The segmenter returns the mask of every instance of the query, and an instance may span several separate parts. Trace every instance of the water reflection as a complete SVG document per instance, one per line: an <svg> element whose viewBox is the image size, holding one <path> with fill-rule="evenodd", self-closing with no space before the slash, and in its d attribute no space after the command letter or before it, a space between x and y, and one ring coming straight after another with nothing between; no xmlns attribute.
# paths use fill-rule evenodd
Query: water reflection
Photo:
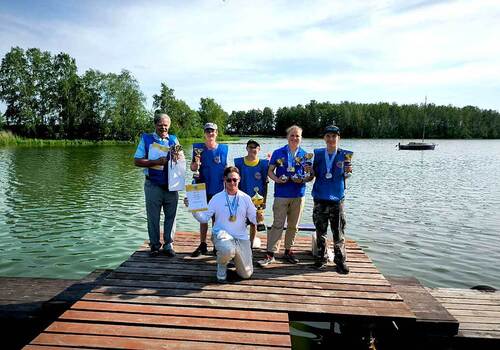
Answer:
<svg viewBox="0 0 500 350"><path fill-rule="evenodd" d="M468 287L478 284L488 284L499 287L500 268L495 264L500 252L500 225L498 215L500 208L500 178L495 175L500 167L500 141L470 141L440 140L435 151L397 151L394 140L343 140L342 146L354 151L354 175L349 179L346 206L348 218L347 234L359 242L385 274L415 276L429 286ZM98 268L112 268L128 257L147 237L143 193L143 177L140 169L133 166L134 146L110 147L22 148L0 148L0 247L3 253L0 259L0 275L78 278ZM176 226L182 230L197 230L198 225L180 204ZM260 139L263 155L285 144L284 139ZM229 159L244 155L246 139L230 145ZM303 222L311 222L312 208L309 183ZM322 146L322 141L306 139L303 145L306 150ZM265 220L270 224L272 213L268 209ZM188 169L187 182L192 177ZM189 145L184 145L190 155ZM272 207L272 195L268 207Z"/></svg>

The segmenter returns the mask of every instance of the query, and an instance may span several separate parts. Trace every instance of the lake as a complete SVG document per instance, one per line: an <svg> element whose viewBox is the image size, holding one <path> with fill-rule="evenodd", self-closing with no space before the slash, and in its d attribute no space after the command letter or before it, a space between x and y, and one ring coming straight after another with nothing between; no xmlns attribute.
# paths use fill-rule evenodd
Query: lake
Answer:
<svg viewBox="0 0 500 350"><path fill-rule="evenodd" d="M434 140L438 145L434 151L397 151L398 140L361 140L345 139L340 146L354 152L352 177L348 179L348 189L346 197L347 237L357 240L382 272L387 275L415 276L427 286L468 288L483 283L500 289L500 175L500 140ZM0 276L79 278L98 268L115 268L147 239L144 202L142 170L133 165L134 146L88 146L90 147L32 148L0 148ZM179 202L177 229L197 231L198 224ZM287 142L278 138L259 138L263 155L283 145ZM306 202L302 223L312 223L311 184L308 184ZM230 144L230 159L244 154L246 139ZM304 139L302 146L308 151L324 145L322 139ZM266 212L266 222L271 224L272 194ZM191 153L189 145L185 145L187 153Z"/></svg>

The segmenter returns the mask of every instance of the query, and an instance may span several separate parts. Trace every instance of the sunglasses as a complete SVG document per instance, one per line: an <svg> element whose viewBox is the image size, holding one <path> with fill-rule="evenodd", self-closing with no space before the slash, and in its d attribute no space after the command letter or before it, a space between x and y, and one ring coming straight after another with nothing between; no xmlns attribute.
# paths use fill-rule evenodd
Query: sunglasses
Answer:
<svg viewBox="0 0 500 350"><path fill-rule="evenodd" d="M239 179L235 178L227 178L224 180L228 183L232 182L235 183L239 181Z"/></svg>

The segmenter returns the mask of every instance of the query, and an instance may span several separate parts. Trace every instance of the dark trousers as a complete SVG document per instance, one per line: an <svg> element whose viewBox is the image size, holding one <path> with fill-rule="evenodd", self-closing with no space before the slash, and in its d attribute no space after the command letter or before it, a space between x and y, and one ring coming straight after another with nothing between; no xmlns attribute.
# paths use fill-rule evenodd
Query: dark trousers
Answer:
<svg viewBox="0 0 500 350"><path fill-rule="evenodd" d="M334 246L335 262L345 262L346 258L346 253L344 239L344 231L346 223L344 211L344 205L343 200L339 202L315 200L314 199L313 220L316 230L316 237L319 259L326 262L327 234L328 225L329 223L333 234Z"/></svg>

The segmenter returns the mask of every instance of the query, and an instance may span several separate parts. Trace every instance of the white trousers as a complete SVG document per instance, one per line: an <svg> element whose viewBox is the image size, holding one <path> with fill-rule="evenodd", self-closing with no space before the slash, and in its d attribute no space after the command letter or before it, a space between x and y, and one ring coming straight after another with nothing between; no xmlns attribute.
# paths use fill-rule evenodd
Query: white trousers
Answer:
<svg viewBox="0 0 500 350"><path fill-rule="evenodd" d="M251 245L249 240L242 240L234 238L225 232L221 232L216 235L212 235L212 240L217 251L217 263L225 267L233 258L237 274L242 278L247 279L251 277L253 273L253 266Z"/></svg>

